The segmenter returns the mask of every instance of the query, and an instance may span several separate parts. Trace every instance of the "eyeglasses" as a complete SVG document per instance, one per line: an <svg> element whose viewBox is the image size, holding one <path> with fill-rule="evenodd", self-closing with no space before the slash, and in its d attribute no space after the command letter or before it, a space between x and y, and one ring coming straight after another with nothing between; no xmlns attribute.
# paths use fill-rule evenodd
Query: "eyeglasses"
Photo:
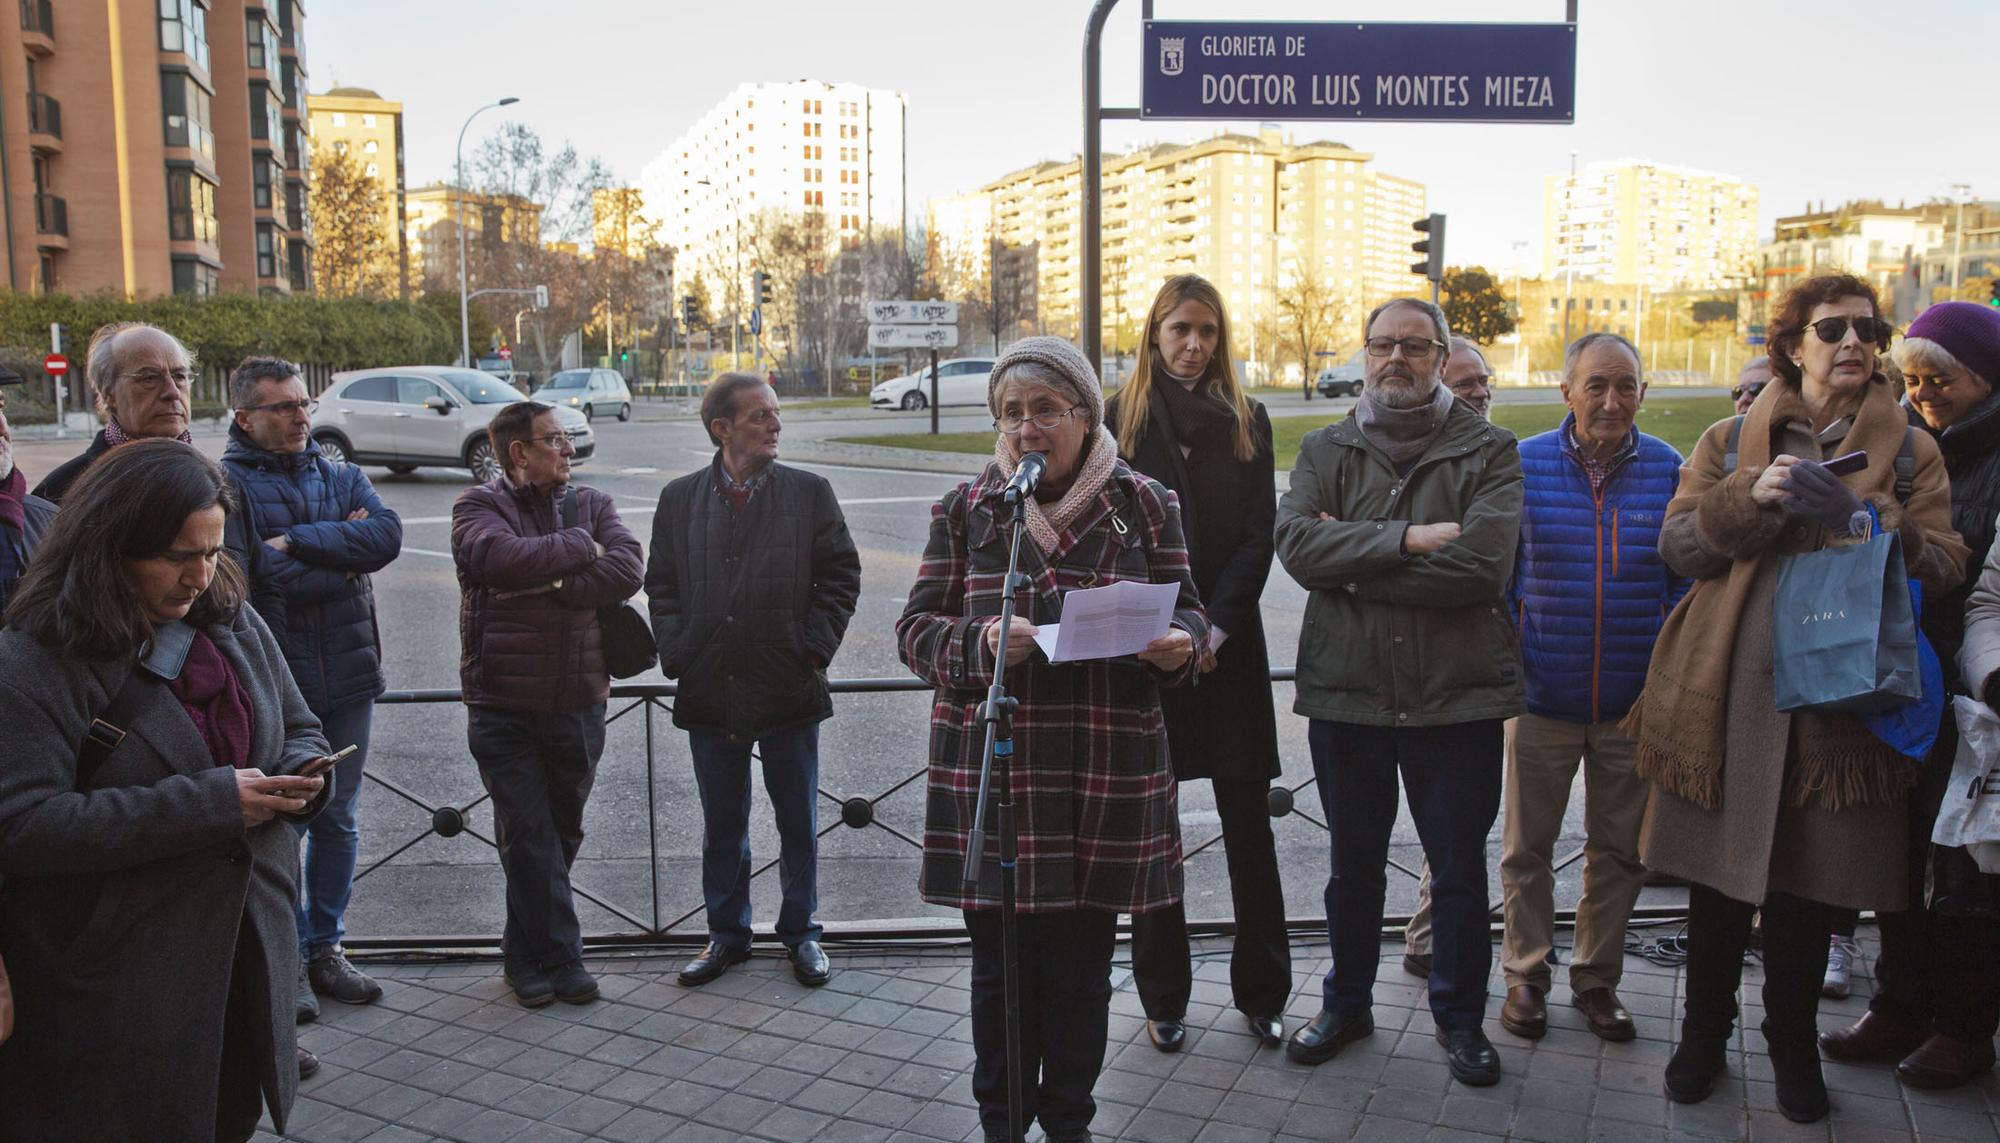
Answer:
<svg viewBox="0 0 2000 1143"><path fill-rule="evenodd" d="M1462 394L1473 390L1478 387L1490 387L1493 379L1493 374L1481 374L1455 382L1449 385L1450 390L1455 394Z"/></svg>
<svg viewBox="0 0 2000 1143"><path fill-rule="evenodd" d="M1769 382L1761 382L1749 385L1740 385L1733 388L1730 392L1731 400L1742 400L1746 395L1754 399L1760 394Z"/></svg>
<svg viewBox="0 0 2000 1143"><path fill-rule="evenodd" d="M1831 316L1812 323L1810 327L1823 343L1838 344L1843 341L1851 324L1862 342L1885 346L1895 330L1887 321L1873 317L1849 318L1845 316Z"/></svg>
<svg viewBox="0 0 2000 1143"><path fill-rule="evenodd" d="M262 411L269 411L283 415L304 411L309 417L320 406L317 400L308 399L268 403L243 407L238 411L247 413Z"/></svg>
<svg viewBox="0 0 2000 1143"><path fill-rule="evenodd" d="M1066 418L1073 416L1085 407L1080 403L1064 411L1025 416L1011 413L1002 415L992 422L999 431L1007 435L1018 435L1029 421L1037 427L1044 432L1056 430Z"/></svg>
<svg viewBox="0 0 2000 1143"><path fill-rule="evenodd" d="M127 380L147 390L154 390L170 382L177 388L184 390L191 389L193 373L188 369L175 369L165 373L155 369L141 369L125 376Z"/></svg>
<svg viewBox="0 0 2000 1143"><path fill-rule="evenodd" d="M569 440L568 434L564 432L558 432L539 436L532 436L526 439L531 443L536 443L544 445L552 449L559 449L562 443Z"/></svg>
<svg viewBox="0 0 2000 1143"><path fill-rule="evenodd" d="M1428 338L1417 338L1397 339L1384 337L1368 339L1364 344L1369 357L1388 358L1399 345L1405 358L1413 361L1426 359L1435 352L1449 349L1444 344Z"/></svg>

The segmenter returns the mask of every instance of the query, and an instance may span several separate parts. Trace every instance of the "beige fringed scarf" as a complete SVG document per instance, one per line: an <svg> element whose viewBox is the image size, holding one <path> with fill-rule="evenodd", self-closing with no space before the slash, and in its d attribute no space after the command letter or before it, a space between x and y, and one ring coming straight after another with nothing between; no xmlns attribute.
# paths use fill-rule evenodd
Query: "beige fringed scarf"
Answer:
<svg viewBox="0 0 2000 1143"><path fill-rule="evenodd" d="M1084 443L1085 453L1070 488L1058 500L1045 504L1031 497L1027 505L1026 520L1030 536L1045 559L1057 550L1061 534L1107 486L1117 460L1117 444L1108 427L1100 424ZM1012 477L1015 465L1008 449L1008 437L996 436L995 459L1004 479Z"/></svg>

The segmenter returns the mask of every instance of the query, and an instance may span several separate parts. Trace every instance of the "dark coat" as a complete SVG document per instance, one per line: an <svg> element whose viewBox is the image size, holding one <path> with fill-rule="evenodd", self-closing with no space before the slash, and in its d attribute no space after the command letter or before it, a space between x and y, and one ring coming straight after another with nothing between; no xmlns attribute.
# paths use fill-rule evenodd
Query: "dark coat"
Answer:
<svg viewBox="0 0 2000 1143"><path fill-rule="evenodd" d="M1174 435L1163 399L1155 393L1150 401L1148 428L1135 449L1120 453L1131 467L1177 494L1193 579L1210 623L1227 633L1213 669L1201 676L1199 686L1178 694L1164 707L1174 773L1178 780L1266 781L1280 775L1269 659L1259 603L1272 565L1276 500L1271 422L1263 405L1252 400L1254 456L1240 461L1231 449L1199 446L1184 455ZM1107 407L1106 424L1118 424L1118 396Z"/></svg>
<svg viewBox="0 0 2000 1143"><path fill-rule="evenodd" d="M664 675L680 681L673 712L676 726L725 732L733 741L749 741L771 731L829 718L833 710L824 670L837 652L856 605L860 583L860 560L829 482L819 476L773 462L740 514L720 491L720 451L709 466L673 481L661 492L645 583Z"/></svg>
<svg viewBox="0 0 2000 1143"><path fill-rule="evenodd" d="M572 712L607 700L610 681L603 654L598 609L627 599L641 586L642 550L636 538L622 523L609 495L574 484L578 526L561 528L553 497L514 485L505 476L464 490L455 502L452 517L452 550L461 589L461 684L467 705L503 707L525 712Z"/></svg>
<svg viewBox="0 0 2000 1143"><path fill-rule="evenodd" d="M8 525L0 524L0 545L5 545L5 551L0 553L0 611L4 608L14 586L26 569L27 561L33 556L55 515L56 505L30 493L22 498L23 514L23 528L18 534Z"/></svg>
<svg viewBox="0 0 2000 1143"><path fill-rule="evenodd" d="M1968 548L1967 569L1982 568L1996 535L1996 516L2000 516L2000 390L1941 434L1930 430L1913 409L1909 414L1911 424L1936 440L1950 478L1952 524ZM1978 695L1982 679L1961 685L1959 654L1963 641L1968 601L1980 578L1976 571L1955 589L1924 601L1923 627L1942 663L1949 691ZM1949 768L1950 759L1941 760Z"/></svg>
<svg viewBox="0 0 2000 1143"><path fill-rule="evenodd" d="M103 454L113 447L103 431L96 433L84 452L55 468L32 490L32 494L58 506L72 483Z"/></svg>
<svg viewBox="0 0 2000 1143"><path fill-rule="evenodd" d="M0 630L0 726L6 727L6 750L0 757L0 866L8 897L0 915L0 948L16 991L19 1024L0 1056L0 1140L189 1140L213 1138L227 999L239 938L247 952L250 1027L264 1096L281 1133L293 1100L298 840L291 819L274 820L245 829L232 768L217 767L185 710L165 686L155 684L86 789L77 791L77 752L88 724L122 687L130 669L123 663L80 663L11 628ZM232 624L205 628L252 700L254 729L249 765L271 774L292 770L328 749L320 726L293 685L276 642L252 609L244 608Z"/></svg>
<svg viewBox="0 0 2000 1143"><path fill-rule="evenodd" d="M263 450L236 427L222 461L239 490L244 510L229 517L227 545L251 578L253 604L279 639L292 673L311 708L323 715L379 696L385 690L376 609L369 576L397 558L402 538L401 518L382 503L358 466L328 462L310 440L304 453L282 454ZM281 553L263 541L285 535L289 549ZM365 520L347 520L357 508L369 512Z"/></svg>
<svg viewBox="0 0 2000 1143"><path fill-rule="evenodd" d="M1020 704L1013 721L1015 760L1011 768L1018 837L1018 906L1025 912L1078 909L1139 913L1179 902L1183 882L1177 808L1158 687L1192 680L1200 655L1170 676L1132 657L1052 664L1038 650L1005 674L1008 691ZM897 630L900 658L936 691L931 716L921 896L932 905L990 909L1000 904L998 859L987 860L976 889L964 885L963 865L984 753L984 727L978 712L995 669L983 639L1001 611L1011 532L998 517L997 497L1007 481L991 462L978 480L951 490L933 509L930 538ZM1123 581L1179 584L1174 621L1200 647L1208 626L1189 572L1178 512L1166 489L1118 461L1106 489L1063 532L1066 544L1046 559L1031 540L1023 543L1020 569L1029 581L1016 613L1038 625L1058 621L1065 591ZM998 853L999 832L989 807L986 836L989 856Z"/></svg>

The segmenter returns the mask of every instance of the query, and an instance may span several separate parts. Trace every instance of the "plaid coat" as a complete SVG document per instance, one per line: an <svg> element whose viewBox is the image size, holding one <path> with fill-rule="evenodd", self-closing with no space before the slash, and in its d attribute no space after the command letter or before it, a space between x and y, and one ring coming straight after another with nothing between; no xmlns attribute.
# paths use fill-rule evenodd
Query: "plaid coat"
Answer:
<svg viewBox="0 0 2000 1143"><path fill-rule="evenodd" d="M1017 896L1024 913L1084 908L1137 914L1179 901L1182 877L1176 800L1158 688L1195 679L1196 656L1170 676L1131 657L1053 665L1037 651L1007 673L1008 690L1021 704L1014 720L1013 789L1019 838ZM914 673L937 687L932 714L921 896L930 903L959 908L996 908L1000 902L997 812L989 805L986 821L989 858L975 893L963 881L964 852L977 794L985 731L977 713L994 669L982 639L1000 613L1009 542L998 497L1006 481L990 463L978 479L952 490L933 508L931 535L898 629L900 657ZM1061 592L1127 580L1180 584L1174 623L1203 645L1208 624L1191 577L1177 501L1171 492L1119 461L1101 497L1063 533L1061 547L1046 561L1031 541L1023 544L1021 567L1032 587L1017 600L1017 613L1039 625L1059 620Z"/></svg>

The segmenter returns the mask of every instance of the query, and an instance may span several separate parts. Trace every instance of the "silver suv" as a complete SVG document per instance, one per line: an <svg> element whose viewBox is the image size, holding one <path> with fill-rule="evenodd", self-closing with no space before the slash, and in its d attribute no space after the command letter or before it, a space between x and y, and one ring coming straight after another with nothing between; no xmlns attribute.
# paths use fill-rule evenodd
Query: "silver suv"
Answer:
<svg viewBox="0 0 2000 1143"><path fill-rule="evenodd" d="M413 366L370 369L335 374L312 419L312 437L328 460L383 465L399 475L424 467L466 468L481 482L498 478L504 470L491 449L486 430L491 419L506 405L526 399L520 392L484 371L454 367ZM594 435L582 412L557 404L554 413L575 446L575 460L581 462L594 452Z"/></svg>
<svg viewBox="0 0 2000 1143"><path fill-rule="evenodd" d="M632 394L623 377L615 370L603 368L577 368L556 373L532 395L535 400L580 411L587 420L593 420L596 415L612 412L620 422L629 421L632 413Z"/></svg>

